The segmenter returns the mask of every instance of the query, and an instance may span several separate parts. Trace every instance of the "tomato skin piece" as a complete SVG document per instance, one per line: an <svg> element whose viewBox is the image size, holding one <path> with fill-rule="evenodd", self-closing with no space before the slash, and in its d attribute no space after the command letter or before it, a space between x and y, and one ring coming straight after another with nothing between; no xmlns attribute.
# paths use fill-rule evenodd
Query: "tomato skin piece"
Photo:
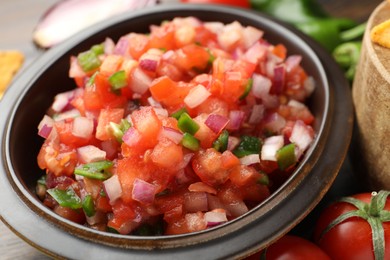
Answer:
<svg viewBox="0 0 390 260"><path fill-rule="evenodd" d="M297 236L291 235L285 235L267 248L264 259L271 260L279 260L283 259L294 260L305 260L309 259L324 260L330 260L332 259L315 244L303 238ZM245 259L247 260L263 259L262 258L264 251L261 251Z"/></svg>
<svg viewBox="0 0 390 260"><path fill-rule="evenodd" d="M356 210L356 207L348 203L342 202L336 202L327 207L321 214L317 222L314 233L314 238L316 242L328 255L334 259L374 259L374 254L372 242L372 232L370 226L367 221L361 218L357 217L350 218L337 225L330 230L320 239L320 234L328 225L328 224L340 215L348 212ZM383 222L385 246L385 252L384 259L390 259L390 222ZM363 193L350 196L367 203L371 202L371 193ZM387 199L384 209L388 211L390 210L390 200Z"/></svg>
<svg viewBox="0 0 390 260"><path fill-rule="evenodd" d="M250 2L247 0L181 0L182 3L188 3L207 4L222 4L236 6L246 8L250 8Z"/></svg>

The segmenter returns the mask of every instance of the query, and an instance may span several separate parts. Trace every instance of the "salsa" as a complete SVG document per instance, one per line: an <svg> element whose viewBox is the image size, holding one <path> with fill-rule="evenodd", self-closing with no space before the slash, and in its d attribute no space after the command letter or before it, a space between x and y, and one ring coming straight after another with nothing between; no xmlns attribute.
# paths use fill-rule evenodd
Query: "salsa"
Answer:
<svg viewBox="0 0 390 260"><path fill-rule="evenodd" d="M235 22L228 24L217 22L203 22L193 17L179 17L150 27L150 34L130 33L121 37L115 42L110 38L70 58L69 77L75 79L75 89L57 95L38 127L38 134L45 139L37 158L39 167L46 172L37 183L36 193L45 205L62 217L98 230L136 235L167 235L195 232L219 225L244 214L264 200L289 177L313 141L315 135L312 126L315 119L305 103L314 89L314 81L301 66L302 57L298 54L290 54L282 43L273 45L264 38L262 30Z"/></svg>

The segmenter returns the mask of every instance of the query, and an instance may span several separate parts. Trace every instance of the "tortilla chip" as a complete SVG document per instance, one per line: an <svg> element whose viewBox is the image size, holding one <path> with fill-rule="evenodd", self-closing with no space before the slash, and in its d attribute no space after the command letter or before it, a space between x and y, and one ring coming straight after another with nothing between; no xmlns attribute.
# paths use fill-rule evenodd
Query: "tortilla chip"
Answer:
<svg viewBox="0 0 390 260"><path fill-rule="evenodd" d="M390 48L390 19L389 19L377 25L372 28L370 36L371 36L371 40L375 43L387 48Z"/></svg>
<svg viewBox="0 0 390 260"><path fill-rule="evenodd" d="M24 60L24 56L21 52L17 51L0 51L0 98L1 98L6 88L10 83L11 82L13 77L20 68L22 65Z"/></svg>

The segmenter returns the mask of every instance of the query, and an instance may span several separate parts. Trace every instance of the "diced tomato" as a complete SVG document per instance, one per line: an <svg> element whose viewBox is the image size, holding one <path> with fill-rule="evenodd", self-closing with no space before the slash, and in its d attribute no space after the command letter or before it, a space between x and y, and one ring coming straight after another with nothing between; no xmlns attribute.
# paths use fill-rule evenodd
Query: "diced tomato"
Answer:
<svg viewBox="0 0 390 260"><path fill-rule="evenodd" d="M231 151L227 150L226 151L222 153L221 160L221 167L224 169L230 169L236 166L240 165L240 161Z"/></svg>
<svg viewBox="0 0 390 260"><path fill-rule="evenodd" d="M60 142L64 144L69 146L78 147L83 146L89 143L90 143L90 139L80 137L73 135L72 131L73 127L73 119L64 119L66 120L56 121L55 123L55 127L59 136L60 140Z"/></svg>
<svg viewBox="0 0 390 260"><path fill-rule="evenodd" d="M189 233L190 231L187 225L185 218L181 218L177 220L168 224L166 228L165 233L167 235L175 235Z"/></svg>
<svg viewBox="0 0 390 260"><path fill-rule="evenodd" d="M199 26L194 30L196 31L195 38L195 42L199 43L202 46L206 46L213 43L215 44L217 42L217 38L216 34L207 29L203 26Z"/></svg>
<svg viewBox="0 0 390 260"><path fill-rule="evenodd" d="M102 141L113 139L115 138L110 130L109 131L110 123L111 122L119 124L124 115L124 109L119 108L116 108L112 109L102 109L100 112L96 129L96 138Z"/></svg>
<svg viewBox="0 0 390 260"><path fill-rule="evenodd" d="M230 173L229 178L233 184L240 187L256 181L259 174L254 168L248 166L242 165L238 165L230 170Z"/></svg>
<svg viewBox="0 0 390 260"><path fill-rule="evenodd" d="M64 207L58 205L54 208L54 212L59 215L73 222L81 224L85 222L85 216L82 210L80 209L75 210L70 208Z"/></svg>
<svg viewBox="0 0 390 260"><path fill-rule="evenodd" d="M287 50L285 46L282 44L277 44L277 46L276 44L272 50L273 55L274 54L283 60L285 60L287 54Z"/></svg>
<svg viewBox="0 0 390 260"><path fill-rule="evenodd" d="M131 116L134 127L138 130L142 137L140 146L145 149L152 148L158 143L158 138L162 125L162 124L155 112L151 107L141 107L140 110L133 112Z"/></svg>
<svg viewBox="0 0 390 260"><path fill-rule="evenodd" d="M134 33L130 33L129 38L129 52L132 57L137 60L138 60L141 55L148 49L149 45L149 38L147 35Z"/></svg>
<svg viewBox="0 0 390 260"><path fill-rule="evenodd" d="M103 61L100 67L100 73L101 73L106 76L110 76L119 70L119 69L122 64L123 60L123 56L117 55L107 55Z"/></svg>
<svg viewBox="0 0 390 260"><path fill-rule="evenodd" d="M312 124L315 118L314 117L310 111L306 106L298 107L294 107L285 105L281 105L280 107L279 105L278 113L282 116L287 120L293 121L302 120L305 124L310 125Z"/></svg>
<svg viewBox="0 0 390 260"><path fill-rule="evenodd" d="M166 24L159 27L157 26L151 26L151 32L149 40L149 48L166 49L170 50L171 49L175 49L175 42L174 38L175 36L175 32L172 24Z"/></svg>
<svg viewBox="0 0 390 260"><path fill-rule="evenodd" d="M100 194L99 194L95 202L96 211L97 210L103 212L103 213L107 213L112 211L112 207L109 202L109 200L107 196L103 196Z"/></svg>
<svg viewBox="0 0 390 260"><path fill-rule="evenodd" d="M240 187L240 192L243 198L243 200L254 202L260 202L264 200L270 196L270 192L269 188L265 185L257 184L258 183L253 183L248 185Z"/></svg>
<svg viewBox="0 0 390 260"><path fill-rule="evenodd" d="M210 54L204 47L193 44L189 45L187 45L180 49L176 51L174 55L173 60L174 65L175 65L185 71L188 71L192 69L200 70L201 71L205 69L209 63L210 58Z"/></svg>
<svg viewBox="0 0 390 260"><path fill-rule="evenodd" d="M151 154L151 159L153 163L160 167L162 167L166 169L170 169L174 171L176 167L174 167L180 164L180 163L183 159L183 150L181 145L178 145L169 140L163 140L158 143L153 149L152 153Z"/></svg>
<svg viewBox="0 0 390 260"><path fill-rule="evenodd" d="M194 157L192 162L192 166L195 172L200 178L204 182L209 185L213 186L217 185L222 184L227 180L229 176L229 172L221 167L221 154L211 147L210 149L204 150L199 151Z"/></svg>

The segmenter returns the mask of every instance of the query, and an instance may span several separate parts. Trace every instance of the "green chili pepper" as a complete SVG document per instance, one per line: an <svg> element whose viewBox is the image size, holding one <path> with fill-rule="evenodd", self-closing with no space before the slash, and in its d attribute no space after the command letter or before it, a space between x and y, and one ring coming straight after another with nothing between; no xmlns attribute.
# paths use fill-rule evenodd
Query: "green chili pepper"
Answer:
<svg viewBox="0 0 390 260"><path fill-rule="evenodd" d="M76 175L80 175L88 178L101 180L105 180L112 176L111 175L111 174L108 170L113 166L113 162L107 160L103 160L103 161L94 162L82 165L79 166L75 168L74 173Z"/></svg>
<svg viewBox="0 0 390 260"><path fill-rule="evenodd" d="M345 75L348 80L352 81L354 77L356 71L356 67L358 63L360 57L360 53L362 44L361 41L355 41L351 42L347 42L340 45L336 47L332 54L337 63L345 70Z"/></svg>
<svg viewBox="0 0 390 260"><path fill-rule="evenodd" d="M78 62L81 67L83 71L87 72L92 71L97 68L101 65L101 62L96 53L90 50L81 53L77 56Z"/></svg>
<svg viewBox="0 0 390 260"><path fill-rule="evenodd" d="M200 127L199 126L188 114L188 113L185 112L181 114L179 119L178 120L178 128L183 132L189 133L189 134L193 135L198 131Z"/></svg>
<svg viewBox="0 0 390 260"><path fill-rule="evenodd" d="M198 151L200 147L200 141L192 135L191 134L186 132L186 133L183 134L183 137L181 141L182 146L189 149L193 151Z"/></svg>
<svg viewBox="0 0 390 260"><path fill-rule="evenodd" d="M286 169L292 165L294 165L297 161L295 154L295 144L291 143L287 145L286 145L277 151L276 156L278 165L281 170L285 170Z"/></svg>
<svg viewBox="0 0 390 260"><path fill-rule="evenodd" d="M46 175L41 176L38 180L37 183L37 184L42 185L46 187Z"/></svg>
<svg viewBox="0 0 390 260"><path fill-rule="evenodd" d="M112 133L116 138L119 143L123 143L122 138L125 132L131 127L131 123L127 120L122 118L120 124L114 123L115 122L110 122L109 126Z"/></svg>
<svg viewBox="0 0 390 260"><path fill-rule="evenodd" d="M91 195L86 195L82 201L82 207L85 213L88 217L90 217L94 216L96 212L94 203L93 199Z"/></svg>
<svg viewBox="0 0 390 260"><path fill-rule="evenodd" d="M352 28L356 26L356 24L353 20L340 18L323 18L319 19L314 19L310 21L297 23L294 24L298 29L317 41L330 52L337 46L343 42L343 40L341 36L343 31Z"/></svg>
<svg viewBox="0 0 390 260"><path fill-rule="evenodd" d="M229 134L229 133L226 129L224 130L223 130L219 136L213 143L213 148L220 152L223 152L227 150Z"/></svg>
<svg viewBox="0 0 390 260"><path fill-rule="evenodd" d="M177 119L178 121L180 117L183 113L188 113L186 109L187 108L182 108L180 109L172 114L171 113L171 117L173 117Z"/></svg>
<svg viewBox="0 0 390 260"><path fill-rule="evenodd" d="M48 189L47 192L58 202L60 206L69 208L74 209L78 209L82 208L82 204L81 200L72 188L68 188L67 190L63 190L56 188L52 188L54 189Z"/></svg>
<svg viewBox="0 0 390 260"><path fill-rule="evenodd" d="M260 174L260 176L257 180L257 183L260 184L268 186L270 182L268 175L262 172L258 173Z"/></svg>
<svg viewBox="0 0 390 260"><path fill-rule="evenodd" d="M239 145L233 150L233 154L240 158L251 154L259 154L261 150L262 145L262 141L259 138L251 136L242 136Z"/></svg>
<svg viewBox="0 0 390 260"><path fill-rule="evenodd" d="M102 54L104 54L104 45L102 44L98 44L94 45L89 49L98 56Z"/></svg>
<svg viewBox="0 0 390 260"><path fill-rule="evenodd" d="M253 83L253 79L251 77L246 84L244 92L240 97L239 99L241 100L245 99L245 98L250 92L252 88Z"/></svg>
<svg viewBox="0 0 390 260"><path fill-rule="evenodd" d="M109 77L108 80L114 91L118 90L126 86L127 86L127 78L126 74L124 70L122 70L117 72L116 72Z"/></svg>

